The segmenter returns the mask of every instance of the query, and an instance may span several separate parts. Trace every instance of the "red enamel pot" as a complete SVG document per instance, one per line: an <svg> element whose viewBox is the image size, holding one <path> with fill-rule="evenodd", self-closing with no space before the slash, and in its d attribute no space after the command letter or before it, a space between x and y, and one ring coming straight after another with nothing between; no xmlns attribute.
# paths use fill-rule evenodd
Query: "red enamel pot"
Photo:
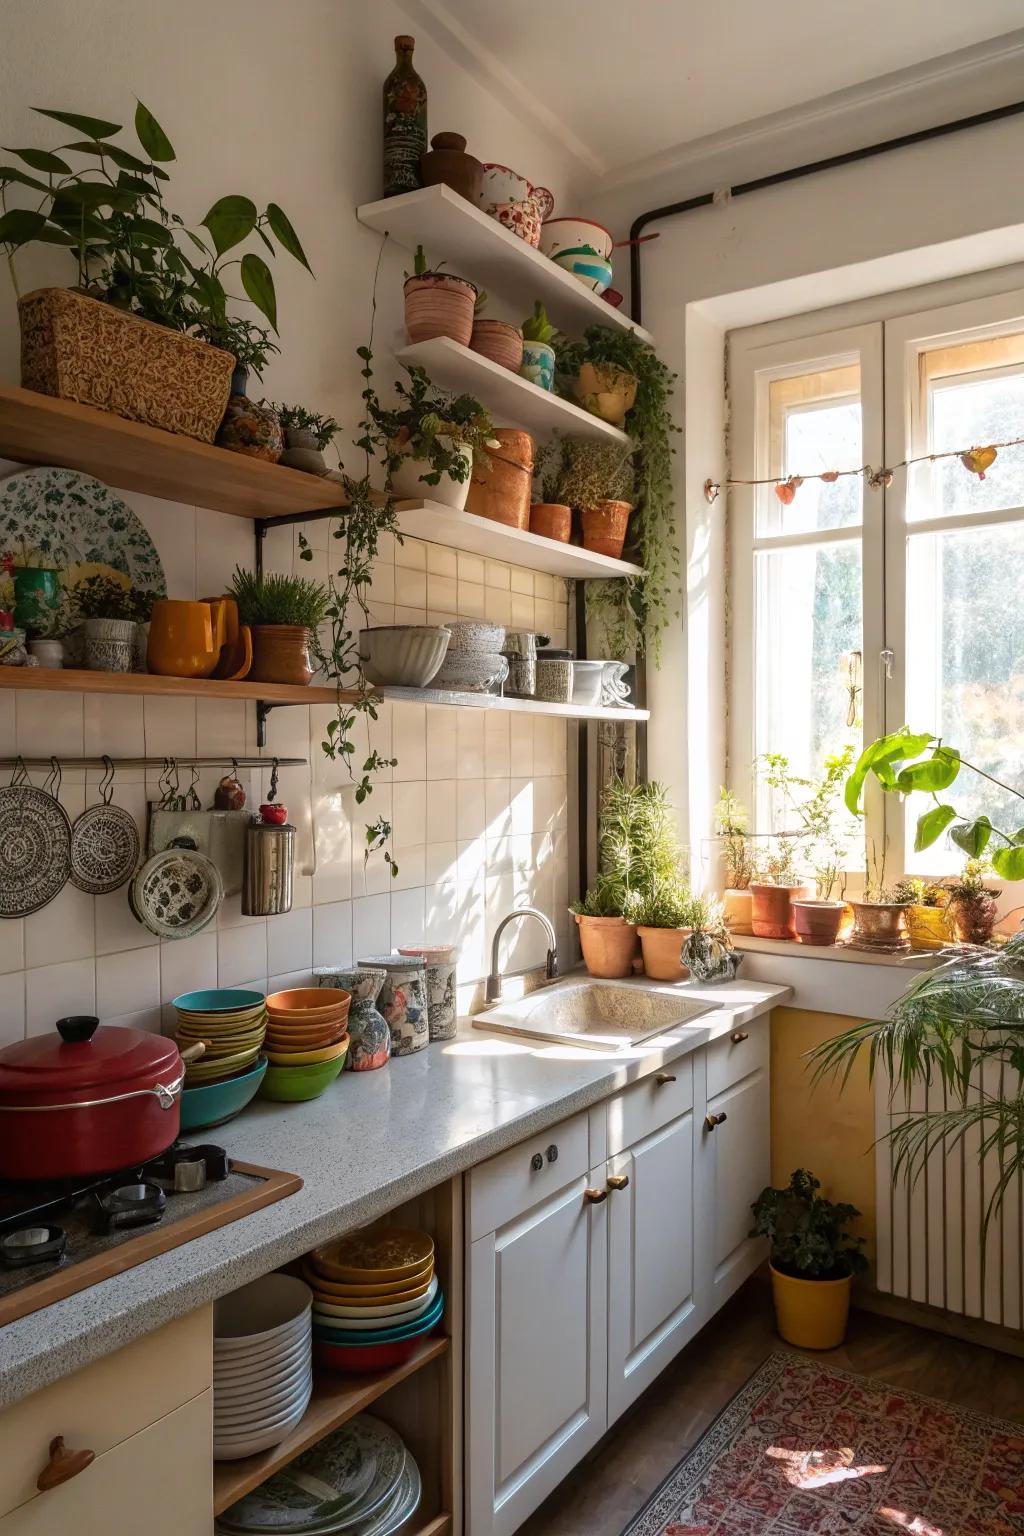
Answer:
<svg viewBox="0 0 1024 1536"><path fill-rule="evenodd" d="M161 1154L178 1138L184 1062L174 1040L126 1027L100 1026L96 1017L82 1016L58 1020L55 1033L23 1040L0 1051L0 1178L15 1180L67 1179L98 1175L130 1168Z"/></svg>

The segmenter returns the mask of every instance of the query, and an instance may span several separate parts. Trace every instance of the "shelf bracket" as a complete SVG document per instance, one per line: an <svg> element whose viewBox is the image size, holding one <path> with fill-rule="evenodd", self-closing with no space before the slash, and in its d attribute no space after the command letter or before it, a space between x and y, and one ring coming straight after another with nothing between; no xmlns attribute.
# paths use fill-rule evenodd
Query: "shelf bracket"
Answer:
<svg viewBox="0 0 1024 1536"><path fill-rule="evenodd" d="M258 699L256 703L256 740L257 748L261 750L266 747L267 733L267 719L271 710L277 706L273 703Z"/></svg>
<svg viewBox="0 0 1024 1536"><path fill-rule="evenodd" d="M263 578L263 554L265 541L268 528L268 519L254 519L254 528L255 550L254 567L257 578Z"/></svg>

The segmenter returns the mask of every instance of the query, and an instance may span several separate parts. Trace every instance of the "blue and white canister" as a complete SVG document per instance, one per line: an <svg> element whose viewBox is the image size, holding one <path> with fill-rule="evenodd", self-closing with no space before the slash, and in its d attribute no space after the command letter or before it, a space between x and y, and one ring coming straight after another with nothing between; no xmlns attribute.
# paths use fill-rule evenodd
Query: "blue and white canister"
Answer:
<svg viewBox="0 0 1024 1536"><path fill-rule="evenodd" d="M453 945L401 946L398 951L401 955L420 958L425 963L428 1006L429 1038L431 1042L454 1039L457 1031L456 978L457 947Z"/></svg>
<svg viewBox="0 0 1024 1536"><path fill-rule="evenodd" d="M429 1030L425 965L421 958L390 954L360 958L356 963L361 967L381 968L386 972L386 980L377 1000L377 1007L389 1025L392 1057L409 1055L426 1047L429 1042Z"/></svg>

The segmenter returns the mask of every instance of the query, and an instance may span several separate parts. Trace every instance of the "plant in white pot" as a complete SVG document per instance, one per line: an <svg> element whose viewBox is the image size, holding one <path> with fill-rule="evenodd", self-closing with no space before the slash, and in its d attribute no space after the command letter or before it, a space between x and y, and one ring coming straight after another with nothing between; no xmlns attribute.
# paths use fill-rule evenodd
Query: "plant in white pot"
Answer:
<svg viewBox="0 0 1024 1536"><path fill-rule="evenodd" d="M340 430L340 425L333 417L311 412L299 405L274 404L274 408L281 423L285 441L285 448L278 462L284 466L299 469L322 477L328 474L328 467L324 459L324 451L329 447Z"/></svg>
<svg viewBox="0 0 1024 1536"><path fill-rule="evenodd" d="M149 621L154 600L153 594L135 592L126 584L102 574L85 579L72 593L69 600L71 610L82 627L82 645L86 669L96 671L127 673L134 669L138 625Z"/></svg>
<svg viewBox="0 0 1024 1536"><path fill-rule="evenodd" d="M375 429L383 434L389 446L390 491L394 499L409 500L427 498L458 510L465 508L474 463L488 464L486 446L497 446L491 416L472 395L451 396L436 389L421 367L409 367L410 385L396 382L397 404L385 408L374 394L366 406Z"/></svg>

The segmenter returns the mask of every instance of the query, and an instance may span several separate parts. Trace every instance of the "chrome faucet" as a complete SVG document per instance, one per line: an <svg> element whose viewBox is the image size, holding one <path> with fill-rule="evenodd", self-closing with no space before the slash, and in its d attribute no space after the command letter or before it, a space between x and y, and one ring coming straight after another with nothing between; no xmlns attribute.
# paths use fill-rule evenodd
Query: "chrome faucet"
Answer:
<svg viewBox="0 0 1024 1536"><path fill-rule="evenodd" d="M504 929L513 921L522 917L531 917L540 922L545 931L548 941L544 970L546 981L552 981L558 976L558 964L556 935L550 919L538 909L531 907L521 907L513 910L498 923L492 942L491 967L486 983L485 1000L489 1003L499 1001L502 990L503 977L499 969L499 943ZM525 976L537 968L531 967L511 974L509 976Z"/></svg>

